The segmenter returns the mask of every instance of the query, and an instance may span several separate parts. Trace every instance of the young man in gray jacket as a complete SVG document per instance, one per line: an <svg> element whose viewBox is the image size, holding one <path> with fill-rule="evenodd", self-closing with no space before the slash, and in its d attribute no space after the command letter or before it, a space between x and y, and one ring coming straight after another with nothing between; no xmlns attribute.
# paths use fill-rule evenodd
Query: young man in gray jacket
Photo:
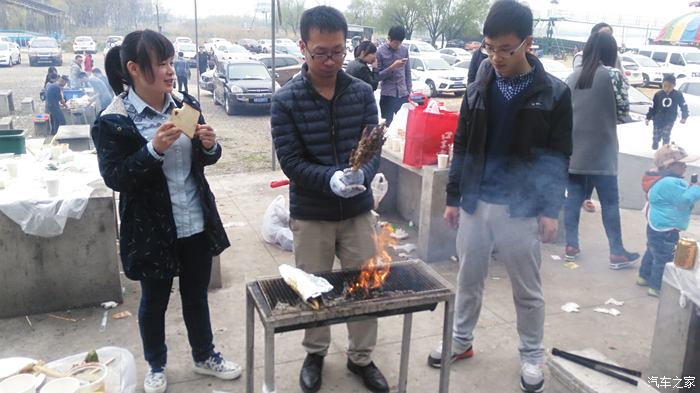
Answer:
<svg viewBox="0 0 700 393"><path fill-rule="evenodd" d="M332 7L318 6L304 12L300 20L301 48L306 58L300 77L294 78L273 96L271 111L272 136L281 168L290 179L290 224L294 237L294 247L296 266L309 273L331 271L336 255L343 268L360 268L375 252L373 237L376 220L371 212L373 205L370 183L377 171L380 158L378 154L355 173L349 169L349 159L352 151L357 145L365 127L377 125L377 111L372 88L364 82L348 75L342 70L347 32L347 25L342 13ZM348 323L349 338L347 368L360 377L371 392L389 392L388 385L383 375L371 360L377 337L377 320L371 320ZM323 362L330 344L330 327L306 329L303 345L307 353L300 375L300 385L303 393L316 392L321 388Z"/></svg>

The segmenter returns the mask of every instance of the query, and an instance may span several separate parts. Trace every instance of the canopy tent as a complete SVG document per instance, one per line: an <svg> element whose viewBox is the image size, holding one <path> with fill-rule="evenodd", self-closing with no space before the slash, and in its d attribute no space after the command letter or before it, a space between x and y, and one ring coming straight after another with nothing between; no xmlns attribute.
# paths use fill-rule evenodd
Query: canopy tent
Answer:
<svg viewBox="0 0 700 393"><path fill-rule="evenodd" d="M693 12L674 19L665 26L660 32L656 40L658 43L678 44L689 45L700 45L700 12Z"/></svg>

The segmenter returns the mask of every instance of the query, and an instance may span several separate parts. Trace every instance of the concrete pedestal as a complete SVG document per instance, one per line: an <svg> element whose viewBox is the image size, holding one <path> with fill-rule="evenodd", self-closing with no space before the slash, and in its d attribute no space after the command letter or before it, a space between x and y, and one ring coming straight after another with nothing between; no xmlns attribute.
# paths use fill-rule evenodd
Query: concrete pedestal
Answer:
<svg viewBox="0 0 700 393"><path fill-rule="evenodd" d="M0 119L0 130L12 130L13 128L13 117L11 116L6 116L1 118Z"/></svg>
<svg viewBox="0 0 700 393"><path fill-rule="evenodd" d="M622 373L622 375L638 380L639 385L635 386L613 378L596 371L577 364L557 356L550 356L547 361L547 365L550 370L551 377L546 392L553 393L618 393L635 392L656 393L656 390L650 386L643 380L638 379ZM592 349L587 349L580 351L571 351L575 354L611 364L617 364L606 358L598 352Z"/></svg>
<svg viewBox="0 0 700 393"><path fill-rule="evenodd" d="M72 151L78 151L89 150L94 147L90 136L90 125L64 125L59 127L54 140L58 143L67 143Z"/></svg>
<svg viewBox="0 0 700 393"><path fill-rule="evenodd" d="M685 308L680 307L679 302L680 294L679 290L663 281L650 357L649 370L649 375L655 376L659 378L664 377L676 378L695 377L695 387L682 389L668 388L662 389L664 393L687 392L700 393L700 331L700 307L688 299Z"/></svg>
<svg viewBox="0 0 700 393"><path fill-rule="evenodd" d="M0 318L20 316L98 305L106 301L122 302L120 271L116 246L116 234L114 222L115 208L111 190L103 186L94 191L80 220L69 219L61 236L50 238L44 238L26 235L18 225L0 212L0 254L2 258L0 265Z"/></svg>
<svg viewBox="0 0 700 393"><path fill-rule="evenodd" d="M403 164L401 158L391 152L387 151L382 153L379 172L383 172L389 183L388 193L380 204L378 211L382 213L396 213L404 219L412 221L418 228L417 254L425 262L446 260L456 254L456 232L447 226L443 219L443 215L446 204L446 189L449 169L439 169L435 166L424 166L420 169L413 168Z"/></svg>
<svg viewBox="0 0 700 393"><path fill-rule="evenodd" d="M29 113L33 115L35 113L35 109L34 102L32 97L25 97L21 102L21 108L22 112Z"/></svg>
<svg viewBox="0 0 700 393"><path fill-rule="evenodd" d="M0 116L6 116L10 115L15 111L14 106L13 99L12 90L0 90Z"/></svg>

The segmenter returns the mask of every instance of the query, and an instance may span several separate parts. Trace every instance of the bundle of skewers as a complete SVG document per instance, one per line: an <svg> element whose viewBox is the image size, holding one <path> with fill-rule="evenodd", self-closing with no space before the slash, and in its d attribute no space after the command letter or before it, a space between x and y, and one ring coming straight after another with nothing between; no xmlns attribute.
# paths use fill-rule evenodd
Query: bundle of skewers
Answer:
<svg viewBox="0 0 700 393"><path fill-rule="evenodd" d="M364 165L370 161L375 155L379 154L386 140L385 133L385 124L381 124L377 126L375 126L370 130L368 126L363 130L361 138L356 149L352 151L349 162L352 171L357 171Z"/></svg>

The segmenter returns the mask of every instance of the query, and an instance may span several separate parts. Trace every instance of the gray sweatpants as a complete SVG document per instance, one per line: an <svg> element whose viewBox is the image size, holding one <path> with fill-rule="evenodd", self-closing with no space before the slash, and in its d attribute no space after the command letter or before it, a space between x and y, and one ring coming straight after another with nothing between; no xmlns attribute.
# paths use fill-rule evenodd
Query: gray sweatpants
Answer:
<svg viewBox="0 0 700 393"><path fill-rule="evenodd" d="M504 263L512 284L513 298L516 310L521 360L531 363L540 363L544 356L544 350L542 345L545 310L539 270L541 263L537 218L510 218L507 206L490 204L480 201L474 214L470 215L461 209L460 214L456 246L460 262L458 277L453 330L453 353L462 353L473 343L473 332L481 312L484 284L488 271L488 266L493 250L497 251L498 259Z"/></svg>

